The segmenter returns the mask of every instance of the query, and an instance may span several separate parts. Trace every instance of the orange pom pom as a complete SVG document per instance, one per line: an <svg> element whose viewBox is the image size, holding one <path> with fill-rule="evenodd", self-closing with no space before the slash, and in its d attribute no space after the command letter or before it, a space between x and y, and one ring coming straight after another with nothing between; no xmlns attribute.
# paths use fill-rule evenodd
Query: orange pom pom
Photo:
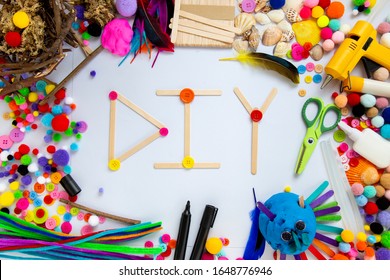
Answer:
<svg viewBox="0 0 390 280"><path fill-rule="evenodd" d="M335 260L348 260L350 259L346 256L342 254L335 254L332 259Z"/></svg>
<svg viewBox="0 0 390 280"><path fill-rule="evenodd" d="M361 252L363 252L367 247L367 243L364 241L358 241L356 244L356 249Z"/></svg>
<svg viewBox="0 0 390 280"><path fill-rule="evenodd" d="M367 247L365 250L365 252L366 256L371 257L375 256L375 250L371 247Z"/></svg>
<svg viewBox="0 0 390 280"><path fill-rule="evenodd" d="M344 13L345 9L344 5L340 2L336 1L331 3L330 4L326 11L327 16L331 19L337 19L342 17Z"/></svg>

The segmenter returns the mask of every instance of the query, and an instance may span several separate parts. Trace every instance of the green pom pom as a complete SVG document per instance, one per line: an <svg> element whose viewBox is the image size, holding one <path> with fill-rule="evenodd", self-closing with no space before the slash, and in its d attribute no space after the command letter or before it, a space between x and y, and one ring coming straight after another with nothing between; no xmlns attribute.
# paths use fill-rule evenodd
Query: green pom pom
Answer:
<svg viewBox="0 0 390 280"><path fill-rule="evenodd" d="M371 8L369 7L365 9L364 12L366 14L370 14L371 10Z"/></svg>
<svg viewBox="0 0 390 280"><path fill-rule="evenodd" d="M390 248L390 231L388 231L384 232L381 236L381 242L384 247L389 248Z"/></svg>
<svg viewBox="0 0 390 280"><path fill-rule="evenodd" d="M353 0L353 4L357 6L359 6L364 5L365 1L366 0Z"/></svg>

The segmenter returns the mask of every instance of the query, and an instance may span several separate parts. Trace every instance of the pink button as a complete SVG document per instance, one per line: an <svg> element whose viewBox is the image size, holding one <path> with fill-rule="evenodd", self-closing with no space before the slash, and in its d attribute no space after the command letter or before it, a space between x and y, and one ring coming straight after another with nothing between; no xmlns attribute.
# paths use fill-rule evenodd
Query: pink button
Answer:
<svg viewBox="0 0 390 280"><path fill-rule="evenodd" d="M50 230L54 229L56 226L56 220L53 218L48 218L45 223L45 227Z"/></svg>
<svg viewBox="0 0 390 280"><path fill-rule="evenodd" d="M161 237L161 241L164 243L168 243L169 242L171 238L169 234L163 234Z"/></svg>
<svg viewBox="0 0 390 280"><path fill-rule="evenodd" d="M340 144L338 148L341 153L346 153L344 152L348 151L349 147L347 143L344 142Z"/></svg>
<svg viewBox="0 0 390 280"><path fill-rule="evenodd" d="M314 70L315 68L315 67L314 63L310 62L306 64L306 70L310 72Z"/></svg>
<svg viewBox="0 0 390 280"><path fill-rule="evenodd" d="M63 222L61 226L61 231L66 234L69 234L72 230L72 225L68 222Z"/></svg>
<svg viewBox="0 0 390 280"><path fill-rule="evenodd" d="M21 198L17 201L16 206L16 207L22 210L24 210L28 208L29 206L29 202L27 198Z"/></svg>
<svg viewBox="0 0 390 280"><path fill-rule="evenodd" d="M102 216L99 216L99 224L104 224L106 220L106 218Z"/></svg>
<svg viewBox="0 0 390 280"><path fill-rule="evenodd" d="M84 219L84 213L80 212L77 214L77 219L81 221Z"/></svg>
<svg viewBox="0 0 390 280"><path fill-rule="evenodd" d="M243 11L247 13L251 13L255 10L256 4L254 0L243 0L241 4L241 7Z"/></svg>
<svg viewBox="0 0 390 280"><path fill-rule="evenodd" d="M293 59L297 61L299 61L303 59L303 57L302 53L304 49L302 46L298 45L297 46L293 48L291 54Z"/></svg>
<svg viewBox="0 0 390 280"><path fill-rule="evenodd" d="M360 121L358 119L355 119L351 120L351 126L355 128L359 126L360 125Z"/></svg>
<svg viewBox="0 0 390 280"><path fill-rule="evenodd" d="M0 148L6 150L6 149L10 149L12 147L13 143L13 142L8 135L4 135L0 136Z"/></svg>
<svg viewBox="0 0 390 280"><path fill-rule="evenodd" d="M93 227L89 225L86 225L82 227L81 230L81 235L87 235L93 232Z"/></svg>
<svg viewBox="0 0 390 280"><path fill-rule="evenodd" d="M354 151L352 150L348 150L346 154L346 155L349 159L357 157L356 156L356 155Z"/></svg>
<svg viewBox="0 0 390 280"><path fill-rule="evenodd" d="M12 129L9 135L9 137L13 142L17 143L21 142L24 138L24 132L22 132L19 128L15 128L13 129Z"/></svg>

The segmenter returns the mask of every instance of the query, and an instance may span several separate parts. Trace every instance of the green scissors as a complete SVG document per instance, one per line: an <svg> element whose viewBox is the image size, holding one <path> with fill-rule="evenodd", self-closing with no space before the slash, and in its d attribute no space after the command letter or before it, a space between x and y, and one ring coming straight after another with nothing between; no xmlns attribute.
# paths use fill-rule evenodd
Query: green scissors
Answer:
<svg viewBox="0 0 390 280"><path fill-rule="evenodd" d="M301 114L307 128L307 131L300 149L295 169L295 174L301 174L305 168L313 152L322 133L333 130L335 128L336 128L341 118L341 113L339 108L333 104L329 104L326 106L324 106L324 102L319 98L309 98L304 104L302 108ZM313 103L316 104L318 108L316 115L312 120L309 120L306 113L308 105ZM329 126L324 125L325 116L331 111L335 112L337 116L335 123Z"/></svg>

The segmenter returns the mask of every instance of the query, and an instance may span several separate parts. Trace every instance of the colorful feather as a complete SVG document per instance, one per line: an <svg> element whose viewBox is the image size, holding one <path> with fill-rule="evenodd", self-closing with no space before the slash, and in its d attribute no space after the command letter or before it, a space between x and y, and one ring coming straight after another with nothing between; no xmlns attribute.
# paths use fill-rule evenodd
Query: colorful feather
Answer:
<svg viewBox="0 0 390 280"><path fill-rule="evenodd" d="M148 13L149 0L137 0L138 7L136 17L142 19L144 24L144 30L149 41L160 51L165 51L174 52L174 46L170 39L170 36L165 32L157 19ZM149 8L154 10L151 7Z"/></svg>
<svg viewBox="0 0 390 280"><path fill-rule="evenodd" d="M257 260L263 255L265 247L265 240L259 229L259 220L260 210L257 206L257 203L255 193L253 189L253 193L255 201L255 207L251 212L251 219L252 223L248 240L245 249L243 257L243 259L248 260Z"/></svg>
<svg viewBox="0 0 390 280"><path fill-rule="evenodd" d="M299 82L299 75L298 70L293 64L286 60L282 58L267 54L263 53L243 53L233 58L223 58L219 60L224 61L231 61L235 60L240 62L249 64L253 66L275 71L284 76L290 79L293 83L298 84Z"/></svg>

